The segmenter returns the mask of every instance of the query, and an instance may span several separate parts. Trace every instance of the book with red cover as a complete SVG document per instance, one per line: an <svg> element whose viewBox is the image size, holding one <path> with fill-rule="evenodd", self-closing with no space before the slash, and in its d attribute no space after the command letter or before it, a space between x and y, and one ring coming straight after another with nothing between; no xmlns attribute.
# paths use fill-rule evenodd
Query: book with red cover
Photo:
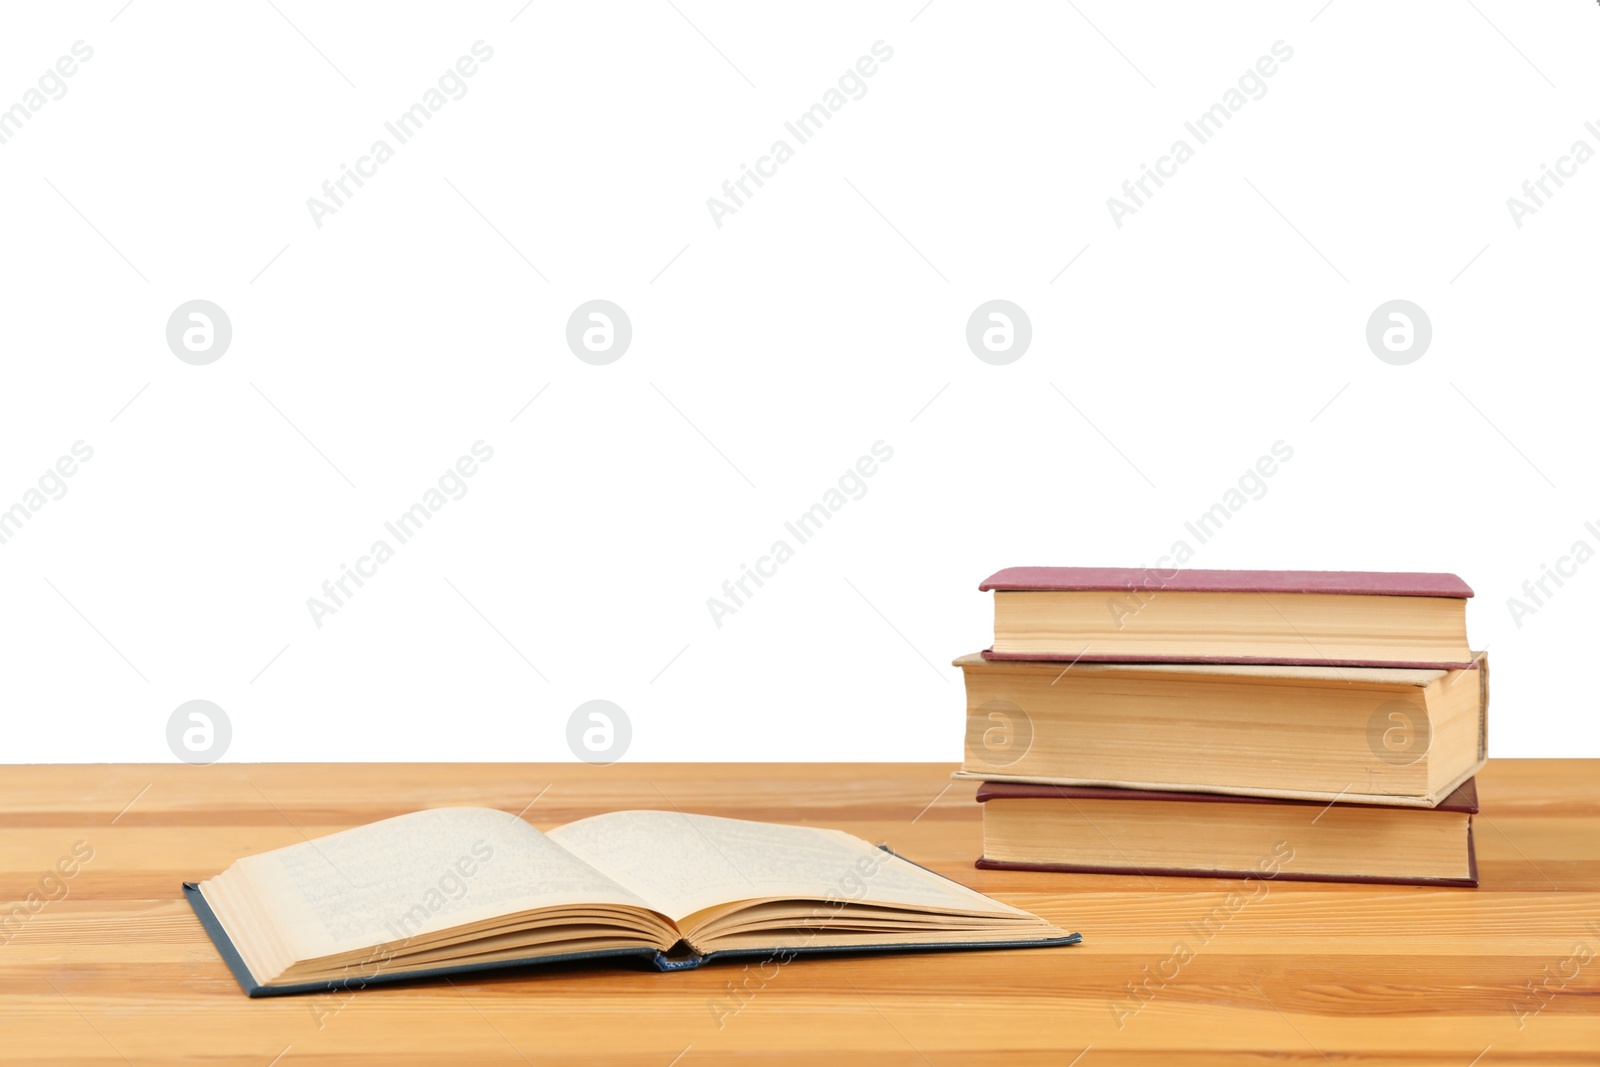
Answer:
<svg viewBox="0 0 1600 1067"><path fill-rule="evenodd" d="M1475 779L1469 779L1433 808L1396 808L1380 805L1091 787L985 782L976 793L984 809L984 855L975 863L978 868L1051 872L1266 879L1475 887L1479 884L1470 820L1479 809Z"/></svg>
<svg viewBox="0 0 1600 1067"><path fill-rule="evenodd" d="M1456 575L1445 573L1278 570L1232 570L1029 566L1003 569L984 580L978 589L995 592L995 642L984 658L1084 662L1186 662L1462 669L1472 664L1465 633L1465 602L1474 592Z"/></svg>

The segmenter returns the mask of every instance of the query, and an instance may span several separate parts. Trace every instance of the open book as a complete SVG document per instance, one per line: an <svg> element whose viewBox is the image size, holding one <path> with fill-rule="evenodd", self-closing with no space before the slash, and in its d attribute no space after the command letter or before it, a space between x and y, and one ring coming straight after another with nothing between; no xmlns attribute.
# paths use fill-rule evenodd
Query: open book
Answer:
<svg viewBox="0 0 1600 1067"><path fill-rule="evenodd" d="M783 962L809 952L1064 945L1081 939L1036 916L999 902L840 831L651 810L615 812L574 822L544 833L508 812L477 808L440 808L413 813L241 859L215 878L183 885L186 896L241 985L250 996L319 991L497 966L613 955L645 957L662 970L685 969L718 955L765 955Z"/></svg>

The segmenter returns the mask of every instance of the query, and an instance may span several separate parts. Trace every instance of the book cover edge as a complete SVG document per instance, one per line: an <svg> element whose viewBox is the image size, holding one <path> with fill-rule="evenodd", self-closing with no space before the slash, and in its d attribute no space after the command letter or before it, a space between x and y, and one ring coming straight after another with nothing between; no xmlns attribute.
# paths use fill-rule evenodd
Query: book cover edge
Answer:
<svg viewBox="0 0 1600 1067"><path fill-rule="evenodd" d="M1463 888L1478 888L1479 882L1469 837L1468 878L1409 878L1377 876L1279 872L1273 875L1258 871L1233 871L1175 868L1122 868L1092 865L1038 864L991 860L981 856L973 865L979 869L1048 873L1094 874L1153 877L1187 877L1254 880L1393 885Z"/></svg>
<svg viewBox="0 0 1600 1067"><path fill-rule="evenodd" d="M1434 808L1469 778L1475 777L1487 763L1486 758L1479 758L1471 767L1439 789L1422 795L1405 796L1307 790L1273 790L1245 787L1222 787L1183 783L1132 782L1059 776L1008 775L1003 773L971 771L961 767L952 773L953 780L1004 782L1127 789L1165 793L1186 793L1275 799L1357 803L1383 807Z"/></svg>
<svg viewBox="0 0 1600 1067"><path fill-rule="evenodd" d="M1474 590L1453 572L1411 572L1178 568L1164 575L1149 568L1022 566L1002 568L981 581L979 592L1117 592L1150 587L1152 575L1156 578L1155 590L1173 592L1259 592L1293 594L1421 597L1464 600L1474 598ZM1308 588L1320 579L1329 588Z"/></svg>
<svg viewBox="0 0 1600 1067"><path fill-rule="evenodd" d="M638 958L648 960L660 970L690 969L700 963L700 957L687 964L663 968L657 958L666 958L665 954L648 947L608 950L414 970L282 986L269 986L258 981L248 968L196 883L185 881L182 885L185 897L234 978L248 997L257 998L314 993L329 993L397 982L438 978L452 975L517 967L603 958Z"/></svg>
<svg viewBox="0 0 1600 1067"><path fill-rule="evenodd" d="M1342 800L1326 802L1316 799L1139 789L1103 786L1085 786L985 779L978 788L974 799L981 804L996 801L1041 799L1046 800L1062 799L1074 801L1133 800L1157 802L1232 803L1251 805L1326 806L1365 808L1404 808L1408 810L1431 811L1472 815L1479 811L1474 775L1460 783L1431 808L1409 805L1379 804L1358 801ZM1034 792L1011 793L1006 788L1030 790ZM990 787L999 787L999 792L990 791Z"/></svg>
<svg viewBox="0 0 1600 1067"><path fill-rule="evenodd" d="M1337 667L1448 671L1474 669L1477 664L1473 660L1449 661L1360 660L1325 658L1293 657L1166 655L1100 653L1081 652L1073 654L1043 651L1015 652L997 652L991 646L978 653L984 660L992 662L1056 662L1157 665L1184 664L1208 665Z"/></svg>

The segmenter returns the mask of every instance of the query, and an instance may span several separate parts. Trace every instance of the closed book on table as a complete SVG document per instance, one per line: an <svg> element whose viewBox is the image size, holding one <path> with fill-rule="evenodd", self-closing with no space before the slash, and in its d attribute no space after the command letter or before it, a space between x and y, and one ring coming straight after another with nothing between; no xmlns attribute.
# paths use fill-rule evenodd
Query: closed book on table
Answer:
<svg viewBox="0 0 1600 1067"><path fill-rule="evenodd" d="M1473 591L1454 574L1401 572L1201 570L1137 568L1017 567L991 574L978 588L994 592L994 643L983 655L995 659L1038 659L1077 662L1192 662L1462 668L1473 662L1466 635L1465 604Z"/></svg>
<svg viewBox="0 0 1600 1067"><path fill-rule="evenodd" d="M1244 665L1059 663L993 660L970 654L955 661L964 671L967 694L965 758L957 777L990 781L1014 781L1432 807L1478 771L1485 761L1488 661L1479 653L1469 668L1457 670Z"/></svg>
<svg viewBox="0 0 1600 1067"><path fill-rule="evenodd" d="M1470 820L1478 807L1475 780L1469 779L1432 809L1128 790L986 782L977 793L983 807L984 849L979 868L1065 872L1363 882L1476 887L1478 881Z"/></svg>

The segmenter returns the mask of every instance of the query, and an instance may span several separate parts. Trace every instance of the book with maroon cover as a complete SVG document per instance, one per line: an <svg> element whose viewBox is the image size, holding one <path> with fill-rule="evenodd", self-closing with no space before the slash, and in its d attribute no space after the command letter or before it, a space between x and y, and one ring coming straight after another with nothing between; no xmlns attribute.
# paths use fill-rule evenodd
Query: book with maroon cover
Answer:
<svg viewBox="0 0 1600 1067"><path fill-rule="evenodd" d="M1018 567L1001 570L980 583L980 591L994 591L994 643L985 658L1085 662L1176 662L1369 666L1448 669L1468 667L1473 660L1466 638L1465 602L1474 592L1454 574L1409 572L1222 570L1134 568Z"/></svg>
<svg viewBox="0 0 1600 1067"><path fill-rule="evenodd" d="M1432 809L1084 787L985 782L977 792L984 819L984 852L978 868L1062 872L1382 883L1474 887L1478 881L1470 818L1479 810L1474 778L1468 780Z"/></svg>

